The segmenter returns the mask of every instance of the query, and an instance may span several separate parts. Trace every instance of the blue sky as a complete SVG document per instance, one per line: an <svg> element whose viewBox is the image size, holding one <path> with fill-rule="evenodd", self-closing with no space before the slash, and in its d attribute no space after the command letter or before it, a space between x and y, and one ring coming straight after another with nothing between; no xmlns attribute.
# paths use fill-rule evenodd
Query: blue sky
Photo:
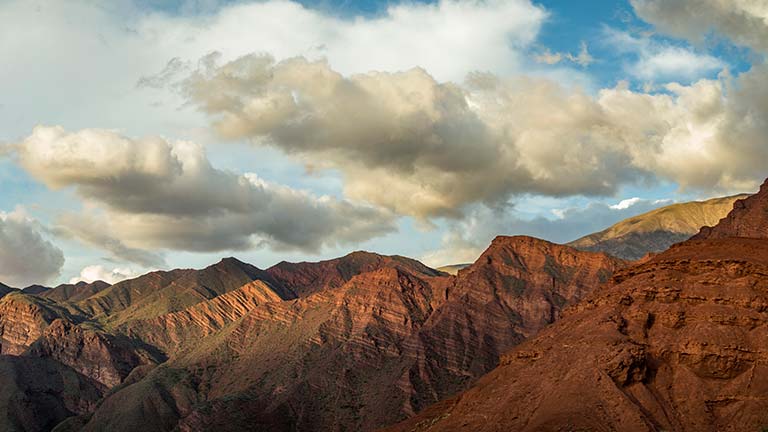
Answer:
<svg viewBox="0 0 768 432"><path fill-rule="evenodd" d="M764 136L760 96L765 49L762 26L725 27L722 23L739 18L768 22L768 11L738 0L729 10L713 0L687 0L672 6L659 0L613 1L445 0L441 2L267 0L258 2L211 0L186 1L126 0L104 6L88 1L7 1L0 6L7 23L0 32L0 55L9 60L0 69L0 250L13 251L0 256L0 280L19 285L34 282L56 283L99 276L114 280L158 268L204 266L232 254L264 268L281 260L318 260L360 249L412 256L434 265L473 260L495 234L532 234L562 243L666 203L754 190L763 176ZM611 208L628 198L641 198L627 209ZM34 259L40 257L39 272L20 264ZM683 8L697 8L696 22Z"/></svg>

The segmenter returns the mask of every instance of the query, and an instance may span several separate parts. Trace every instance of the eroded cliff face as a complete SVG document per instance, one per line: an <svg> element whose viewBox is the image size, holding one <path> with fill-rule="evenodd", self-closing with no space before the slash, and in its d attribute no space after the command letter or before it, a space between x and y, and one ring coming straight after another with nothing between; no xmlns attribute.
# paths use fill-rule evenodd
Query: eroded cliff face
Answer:
<svg viewBox="0 0 768 432"><path fill-rule="evenodd" d="M768 427L768 378L765 361L768 357L768 243L761 227L768 209L765 185L759 194L736 205L733 212L716 227L702 230L702 234L632 267L617 272L610 283L565 312L564 317L503 357L501 365L464 393L429 408L417 416L389 430L398 431L557 431L561 430L692 431L756 431Z"/></svg>
<svg viewBox="0 0 768 432"><path fill-rule="evenodd" d="M55 319L69 315L64 308L58 306L55 302L25 295L20 292L15 292L0 299L0 355L20 355L34 342L42 336L44 331Z"/></svg>

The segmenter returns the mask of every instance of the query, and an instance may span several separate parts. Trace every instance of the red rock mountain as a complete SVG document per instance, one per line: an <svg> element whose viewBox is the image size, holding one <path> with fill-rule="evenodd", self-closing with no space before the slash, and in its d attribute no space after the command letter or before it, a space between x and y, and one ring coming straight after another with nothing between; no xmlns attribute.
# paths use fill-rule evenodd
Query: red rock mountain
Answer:
<svg viewBox="0 0 768 432"><path fill-rule="evenodd" d="M439 400L460 391L497 365L500 355L559 316L562 307L578 300L625 263L602 254L584 252L526 237L499 237L477 263L453 278L407 258L360 253L321 263L280 264L267 271L272 281L258 280L183 309L143 319L131 320L118 326L127 336L158 348L170 357L167 362L107 397L91 417L81 418L82 430L203 430L245 430L260 426L265 430L370 430L398 421ZM300 295L299 299L283 299L273 288L279 285Z"/></svg>
<svg viewBox="0 0 768 432"><path fill-rule="evenodd" d="M566 312L563 318L504 356L499 367L479 380L470 390L435 405L389 431L564 431L568 430L623 431L760 431L768 427L768 337L768 241L766 237L768 194L765 184L757 195L736 203L732 212L713 229L703 229L699 235L633 267L616 272L611 282Z"/></svg>

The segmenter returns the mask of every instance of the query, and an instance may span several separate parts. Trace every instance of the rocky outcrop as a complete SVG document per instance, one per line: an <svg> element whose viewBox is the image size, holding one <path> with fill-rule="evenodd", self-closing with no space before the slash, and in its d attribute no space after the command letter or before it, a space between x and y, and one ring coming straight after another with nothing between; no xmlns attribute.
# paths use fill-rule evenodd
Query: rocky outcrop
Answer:
<svg viewBox="0 0 768 432"><path fill-rule="evenodd" d="M703 229L700 235L632 267L616 272L610 283L565 312L564 317L503 357L501 365L464 393L432 407L396 427L391 431L559 431L563 430L694 431L760 431L768 425L768 384L765 361L768 357L768 290L768 241L759 225L768 211L768 196L765 185L759 194L736 204L732 213L713 229Z"/></svg>
<svg viewBox="0 0 768 432"><path fill-rule="evenodd" d="M731 211L735 202L748 196L746 195L734 196L669 205L622 221L600 232L588 235L572 242L567 245L583 250L605 252L614 256L630 260L637 260L648 253L664 251L672 245L683 241L698 233L701 227L714 225Z"/></svg>

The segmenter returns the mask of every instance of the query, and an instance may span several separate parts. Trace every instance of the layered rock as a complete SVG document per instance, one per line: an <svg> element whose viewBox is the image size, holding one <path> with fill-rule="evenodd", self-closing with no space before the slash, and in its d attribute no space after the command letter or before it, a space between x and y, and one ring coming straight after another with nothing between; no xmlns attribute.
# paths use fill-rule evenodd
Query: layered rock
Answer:
<svg viewBox="0 0 768 432"><path fill-rule="evenodd" d="M221 330L229 324L241 318L257 306L272 302L279 302L283 300L273 287L264 281L256 280L237 289L192 306L182 311L170 313L153 318L133 321L120 328L121 332L154 346L171 355L184 351L199 344L201 340Z"/></svg>
<svg viewBox="0 0 768 432"><path fill-rule="evenodd" d="M616 274L611 283L567 311L562 319L505 355L500 366L477 382L475 386L458 396L440 403L390 430L397 431L559 431L563 430L690 431L760 431L768 425L768 377L765 360L768 356L768 241L759 225L768 211L768 197L764 187L758 195L736 204L732 213L714 228L702 230L702 235Z"/></svg>
<svg viewBox="0 0 768 432"><path fill-rule="evenodd" d="M0 299L0 354L21 355L33 343L40 338L45 330L54 320L64 317L72 321L78 320L67 312L67 310L50 300L24 294L20 292L14 292Z"/></svg>

